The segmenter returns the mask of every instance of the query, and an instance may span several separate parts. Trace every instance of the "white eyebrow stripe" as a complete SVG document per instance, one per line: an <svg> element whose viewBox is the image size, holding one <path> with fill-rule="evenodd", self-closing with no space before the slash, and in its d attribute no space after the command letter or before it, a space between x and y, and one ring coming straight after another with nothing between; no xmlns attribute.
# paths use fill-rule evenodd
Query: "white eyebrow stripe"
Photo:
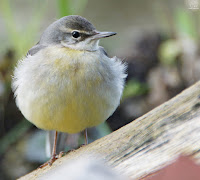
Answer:
<svg viewBox="0 0 200 180"><path fill-rule="evenodd" d="M71 33L74 31L78 31L77 32L89 35L91 35L91 33L89 33L86 31L74 29L63 27L65 26L61 26L59 29L64 32Z"/></svg>

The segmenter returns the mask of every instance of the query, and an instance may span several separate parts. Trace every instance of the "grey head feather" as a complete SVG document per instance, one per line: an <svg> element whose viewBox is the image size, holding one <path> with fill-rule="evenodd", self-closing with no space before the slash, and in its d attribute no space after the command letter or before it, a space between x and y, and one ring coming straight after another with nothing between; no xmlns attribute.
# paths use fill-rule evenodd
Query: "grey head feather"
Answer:
<svg viewBox="0 0 200 180"><path fill-rule="evenodd" d="M42 49L49 46L50 45L60 44L61 40L64 40L67 36L71 36L71 33L70 33L65 30L70 29L83 31L92 32L95 30L95 27L86 19L80 16L76 15L71 15L69 16L65 16L49 25L46 29L41 36L40 41L28 51L27 55L33 55L40 51Z"/></svg>
<svg viewBox="0 0 200 180"><path fill-rule="evenodd" d="M66 32L66 29L70 29L84 31L91 32L95 30L95 27L86 19L80 16L76 15L69 15L71 16L66 16L58 20L53 23L48 27L47 28L42 35L40 40L40 44L47 45L52 44L56 44L60 43L61 40L64 40L65 36L70 32Z"/></svg>

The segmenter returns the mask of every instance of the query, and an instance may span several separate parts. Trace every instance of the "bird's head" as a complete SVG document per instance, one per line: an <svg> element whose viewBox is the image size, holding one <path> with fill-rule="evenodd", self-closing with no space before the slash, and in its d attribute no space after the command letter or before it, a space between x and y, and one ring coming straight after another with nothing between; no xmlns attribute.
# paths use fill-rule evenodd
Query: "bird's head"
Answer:
<svg viewBox="0 0 200 180"><path fill-rule="evenodd" d="M98 47L99 39L112 36L116 34L115 32L103 32L97 31L93 25L86 19L80 16L76 15L70 15L72 16L67 16L60 19L51 24L44 32L41 37L40 42L42 44L46 45L57 44L61 44L62 46L74 49L81 50L94 51L98 49Z"/></svg>

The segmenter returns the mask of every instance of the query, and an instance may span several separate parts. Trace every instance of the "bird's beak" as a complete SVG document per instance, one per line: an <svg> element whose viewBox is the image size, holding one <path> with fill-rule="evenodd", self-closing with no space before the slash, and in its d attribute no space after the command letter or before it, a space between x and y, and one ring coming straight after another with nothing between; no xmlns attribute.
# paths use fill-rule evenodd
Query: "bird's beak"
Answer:
<svg viewBox="0 0 200 180"><path fill-rule="evenodd" d="M95 31L97 32L93 35L92 35L91 39L93 40L97 40L97 39L109 37L117 34L116 32L103 32Z"/></svg>

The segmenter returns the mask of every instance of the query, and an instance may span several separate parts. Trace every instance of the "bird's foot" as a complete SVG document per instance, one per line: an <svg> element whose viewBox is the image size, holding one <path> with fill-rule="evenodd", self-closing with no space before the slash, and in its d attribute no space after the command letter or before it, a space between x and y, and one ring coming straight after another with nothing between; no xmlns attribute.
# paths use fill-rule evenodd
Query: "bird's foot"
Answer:
<svg viewBox="0 0 200 180"><path fill-rule="evenodd" d="M58 157L55 153L48 162L48 165L51 166L58 158Z"/></svg>
<svg viewBox="0 0 200 180"><path fill-rule="evenodd" d="M62 157L66 154L64 151L61 151L59 154L59 155L54 154L49 161L46 162L40 166L38 167L41 168L42 168L48 165L50 166L58 159Z"/></svg>
<svg viewBox="0 0 200 180"><path fill-rule="evenodd" d="M48 165L50 166L60 157L58 156L55 154L54 154L49 161L46 162L40 166L38 167L41 168L42 168Z"/></svg>
<svg viewBox="0 0 200 180"><path fill-rule="evenodd" d="M62 157L67 153L63 151L61 151L58 156L58 159Z"/></svg>

